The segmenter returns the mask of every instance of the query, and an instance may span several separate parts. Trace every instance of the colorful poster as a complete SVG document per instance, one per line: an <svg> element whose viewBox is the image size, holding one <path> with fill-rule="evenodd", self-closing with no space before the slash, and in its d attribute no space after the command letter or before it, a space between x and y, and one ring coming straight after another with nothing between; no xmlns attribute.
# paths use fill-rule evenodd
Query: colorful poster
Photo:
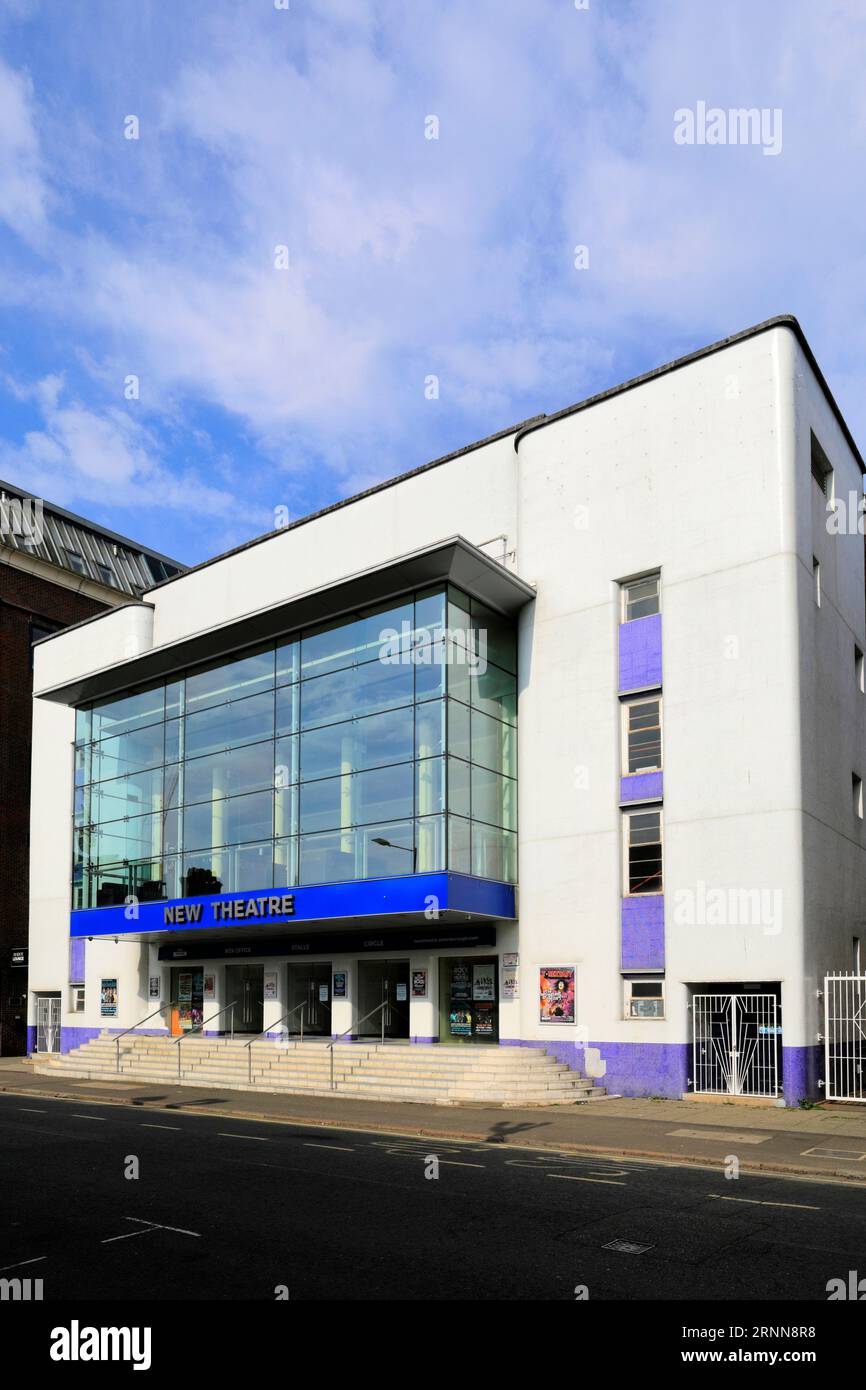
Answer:
<svg viewBox="0 0 866 1390"><path fill-rule="evenodd" d="M427 998L428 979L428 972L425 968L412 971L412 999L423 999Z"/></svg>
<svg viewBox="0 0 866 1390"><path fill-rule="evenodd" d="M101 982L100 995L100 1012L102 1017L117 1017L118 991L116 978L103 978Z"/></svg>
<svg viewBox="0 0 866 1390"><path fill-rule="evenodd" d="M482 964L474 963L473 968L473 980L472 997L474 1001L495 1001L495 982L494 967L490 964Z"/></svg>
<svg viewBox="0 0 866 1390"><path fill-rule="evenodd" d="M515 952L503 954L501 960L502 968L510 970L518 968L519 962L519 954Z"/></svg>
<svg viewBox="0 0 866 1390"><path fill-rule="evenodd" d="M278 987L279 975L277 970L265 970L263 978L263 996L265 1000L276 1000L278 996Z"/></svg>
<svg viewBox="0 0 866 1390"><path fill-rule="evenodd" d="M335 971L333 975L333 998L347 998L347 971Z"/></svg>
<svg viewBox="0 0 866 1390"><path fill-rule="evenodd" d="M451 968L451 1000L467 1001L471 999L471 977L469 964L462 962L454 962Z"/></svg>
<svg viewBox="0 0 866 1390"><path fill-rule="evenodd" d="M474 1032L475 1036L494 1037L494 1004L478 1004L476 1012Z"/></svg>
<svg viewBox="0 0 866 1390"><path fill-rule="evenodd" d="M211 1000L215 998L216 990L215 974L205 974L203 978L203 998Z"/></svg>
<svg viewBox="0 0 866 1390"><path fill-rule="evenodd" d="M472 1013L467 1009L453 1009L450 1013L450 1031L452 1035L471 1035L472 1029Z"/></svg>
<svg viewBox="0 0 866 1390"><path fill-rule="evenodd" d="M540 972L539 987L540 1019L542 1023L574 1024L575 1020L575 969L570 967L541 967Z"/></svg>

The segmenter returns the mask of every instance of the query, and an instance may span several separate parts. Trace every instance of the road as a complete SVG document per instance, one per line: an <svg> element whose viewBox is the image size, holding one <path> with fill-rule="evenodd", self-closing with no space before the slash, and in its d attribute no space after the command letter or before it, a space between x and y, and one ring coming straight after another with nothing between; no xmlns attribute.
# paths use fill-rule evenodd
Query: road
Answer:
<svg viewBox="0 0 866 1390"><path fill-rule="evenodd" d="M45 1300L166 1299L273 1300L281 1287L292 1300L573 1300L582 1286L591 1300L826 1300L827 1280L866 1270L866 1187L755 1175L726 1180L721 1159L711 1168L560 1154L486 1143L409 1138L105 1105L4 1094L0 1099L0 1278L42 1278ZM438 1177L426 1177L431 1154L438 1158Z"/></svg>

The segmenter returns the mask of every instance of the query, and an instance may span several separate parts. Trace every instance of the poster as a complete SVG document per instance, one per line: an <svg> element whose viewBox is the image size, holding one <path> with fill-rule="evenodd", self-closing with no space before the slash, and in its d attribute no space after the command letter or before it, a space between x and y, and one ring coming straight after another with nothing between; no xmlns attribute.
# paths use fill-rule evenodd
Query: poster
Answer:
<svg viewBox="0 0 866 1390"><path fill-rule="evenodd" d="M211 1000L215 998L216 992L215 974L205 974L203 978L203 998Z"/></svg>
<svg viewBox="0 0 866 1390"><path fill-rule="evenodd" d="M100 1012L102 1017L117 1017L118 990L116 978L102 978L100 992Z"/></svg>
<svg viewBox="0 0 866 1390"><path fill-rule="evenodd" d="M472 1014L468 1009L458 1008L450 1011L450 1031L452 1035L471 1035L472 1029Z"/></svg>
<svg viewBox="0 0 866 1390"><path fill-rule="evenodd" d="M263 978L263 996L265 1000L276 1000L278 996L278 982L279 976L277 970L265 970Z"/></svg>
<svg viewBox="0 0 866 1390"><path fill-rule="evenodd" d="M161 991L160 988L160 976L149 977L149 997L152 999L159 999Z"/></svg>
<svg viewBox="0 0 866 1390"><path fill-rule="evenodd" d="M428 986L428 973L427 969L418 969L412 971L412 981L411 986L413 999L426 999Z"/></svg>
<svg viewBox="0 0 866 1390"><path fill-rule="evenodd" d="M329 1003L328 985L326 984L320 984L318 988L318 997L320 1003Z"/></svg>
<svg viewBox="0 0 866 1390"><path fill-rule="evenodd" d="M347 971L335 971L333 975L333 998L347 998Z"/></svg>
<svg viewBox="0 0 866 1390"><path fill-rule="evenodd" d="M540 1022L545 1023L573 1024L575 1020L575 968L570 966L557 967L540 968L539 988Z"/></svg>
<svg viewBox="0 0 866 1390"><path fill-rule="evenodd" d="M462 962L455 962L451 968L452 973L451 980L451 1000L469 1001L471 997L471 978L469 964Z"/></svg>
<svg viewBox="0 0 866 1390"><path fill-rule="evenodd" d="M503 953L501 960L503 970L516 970L519 964L519 954L516 952Z"/></svg>
<svg viewBox="0 0 866 1390"><path fill-rule="evenodd" d="M481 1037L493 1037L495 1033L494 1024L494 1005L489 1003L482 1003L477 1006L475 1020L474 1035Z"/></svg>
<svg viewBox="0 0 866 1390"><path fill-rule="evenodd" d="M404 982L397 982L395 989L395 998L396 1002L406 1002L408 991L408 985Z"/></svg>
<svg viewBox="0 0 866 1390"><path fill-rule="evenodd" d="M501 996L502 1000L519 998L519 973L517 968L503 969L501 983Z"/></svg>
<svg viewBox="0 0 866 1390"><path fill-rule="evenodd" d="M472 997L474 1001L495 1001L495 983L494 966L487 963L480 964L474 963L472 968L473 974Z"/></svg>

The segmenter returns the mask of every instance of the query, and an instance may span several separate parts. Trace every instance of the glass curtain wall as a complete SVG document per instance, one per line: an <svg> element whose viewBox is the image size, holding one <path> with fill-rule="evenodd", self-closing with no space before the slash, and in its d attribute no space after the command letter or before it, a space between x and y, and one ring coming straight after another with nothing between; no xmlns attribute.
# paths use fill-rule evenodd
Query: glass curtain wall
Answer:
<svg viewBox="0 0 866 1390"><path fill-rule="evenodd" d="M188 671L174 679L82 708L76 711L73 906L81 908L121 904L132 894L140 901L390 876L445 869L511 882L516 880L516 648L514 626L458 590L441 586Z"/></svg>

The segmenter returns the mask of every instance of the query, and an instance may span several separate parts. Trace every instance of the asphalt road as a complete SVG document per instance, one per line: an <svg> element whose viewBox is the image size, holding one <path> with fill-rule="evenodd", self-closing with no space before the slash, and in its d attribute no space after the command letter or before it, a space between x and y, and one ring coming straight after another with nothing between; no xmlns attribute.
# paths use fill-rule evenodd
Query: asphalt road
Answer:
<svg viewBox="0 0 866 1390"><path fill-rule="evenodd" d="M866 1272L866 1188L755 1175L726 1181L721 1160L712 1168L558 1154L483 1143L410 1138L286 1125L11 1095L0 1098L0 1278L42 1278L45 1300L273 1300L282 1285L292 1300L574 1300L576 1287L585 1286L591 1300L827 1300L827 1280ZM429 1154L438 1156L438 1177L427 1178Z"/></svg>

